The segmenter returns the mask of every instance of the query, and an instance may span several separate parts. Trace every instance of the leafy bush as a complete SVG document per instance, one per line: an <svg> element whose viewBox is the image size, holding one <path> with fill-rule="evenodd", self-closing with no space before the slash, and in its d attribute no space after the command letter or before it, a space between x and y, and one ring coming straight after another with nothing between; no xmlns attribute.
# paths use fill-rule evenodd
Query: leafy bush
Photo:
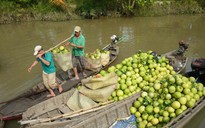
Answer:
<svg viewBox="0 0 205 128"><path fill-rule="evenodd" d="M0 3L0 9L1 11L0 12L8 12L15 9L15 7L16 3L13 1L8 1L2 0Z"/></svg>
<svg viewBox="0 0 205 128"><path fill-rule="evenodd" d="M34 7L32 7L35 12L44 13L57 11L56 8L55 8L50 4L46 4L43 2L39 2L35 5L32 6Z"/></svg>

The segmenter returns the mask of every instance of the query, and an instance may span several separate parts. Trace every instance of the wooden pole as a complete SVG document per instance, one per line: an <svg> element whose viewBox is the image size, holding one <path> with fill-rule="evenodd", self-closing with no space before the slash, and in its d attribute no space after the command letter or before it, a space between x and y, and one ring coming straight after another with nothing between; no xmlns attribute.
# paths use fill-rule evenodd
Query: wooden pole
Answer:
<svg viewBox="0 0 205 128"><path fill-rule="evenodd" d="M33 124L46 122L60 118L66 118L78 116L83 114L98 110L103 108L106 107L107 104L114 102L113 99L112 101L108 101L103 103L100 103L89 108L82 109L72 112L67 113L53 117L49 118L36 119L24 121L19 121L21 125L29 124Z"/></svg>
<svg viewBox="0 0 205 128"><path fill-rule="evenodd" d="M73 35L68 38L64 40L55 46L45 51L45 53L46 53L56 48L62 44L69 40L73 37Z"/></svg>

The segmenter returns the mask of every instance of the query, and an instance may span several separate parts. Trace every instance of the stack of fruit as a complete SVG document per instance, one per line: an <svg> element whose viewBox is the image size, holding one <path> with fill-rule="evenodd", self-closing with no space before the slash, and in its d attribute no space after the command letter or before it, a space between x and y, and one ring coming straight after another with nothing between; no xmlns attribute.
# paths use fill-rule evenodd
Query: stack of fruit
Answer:
<svg viewBox="0 0 205 128"><path fill-rule="evenodd" d="M106 50L101 50L100 52L103 54L110 54L110 51Z"/></svg>
<svg viewBox="0 0 205 128"><path fill-rule="evenodd" d="M67 48L63 46L60 46L58 47L53 50L52 51L53 54L59 53L66 54L64 53L69 53L70 52Z"/></svg>
<svg viewBox="0 0 205 128"><path fill-rule="evenodd" d="M101 58L101 54L105 53L103 54L109 54L109 51L105 50L101 50L97 49L92 53L87 53L85 54L86 58L90 58L94 60L96 59L100 59Z"/></svg>
<svg viewBox="0 0 205 128"><path fill-rule="evenodd" d="M161 127L165 125L173 119L189 108L194 106L197 101L204 95L204 88L202 84L200 83L196 83L195 78L192 77L188 78L178 74L172 75L168 74L163 77L159 82L155 82L153 83L153 87L152 89L144 90L143 91L140 98L137 99L134 103L132 107L130 107L130 113L135 115L137 117L137 121L139 124L139 128L141 128L155 126Z"/></svg>
<svg viewBox="0 0 205 128"><path fill-rule="evenodd" d="M117 66L112 66L108 68L107 72L115 72L118 76L119 77L117 90L115 90L110 98L116 101L121 100L136 93L141 91L142 90L146 90L154 87L150 87L149 83L151 86L153 82L162 79L163 75L167 73L171 74L175 74L172 67L168 65L169 61L164 57L160 58L152 55L152 51L146 52L148 53L139 52L135 54L131 57L124 59L121 63L116 65ZM102 71L103 73L106 71Z"/></svg>
<svg viewBox="0 0 205 128"><path fill-rule="evenodd" d="M115 72L119 77L118 81L118 85L116 89L112 94L109 99L117 101L128 97L136 93L141 92L141 97L136 100L133 105L130 109L130 113L135 115L137 118L138 126L139 128L152 127L161 127L163 126L187 109L194 106L197 101L203 96L205 95L205 89L201 83L196 83L196 79L192 77L188 78L176 73L173 69L173 67L169 65L169 61L165 57L161 57L153 56L151 51L147 52L148 53L142 52L137 53L130 57L125 59L119 64L112 66L108 68L107 72ZM106 71L101 71L101 75L106 74Z"/></svg>

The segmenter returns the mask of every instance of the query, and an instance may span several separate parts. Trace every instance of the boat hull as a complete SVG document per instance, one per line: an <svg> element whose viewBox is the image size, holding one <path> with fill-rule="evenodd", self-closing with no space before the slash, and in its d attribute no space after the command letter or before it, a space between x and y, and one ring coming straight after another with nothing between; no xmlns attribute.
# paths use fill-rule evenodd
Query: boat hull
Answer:
<svg viewBox="0 0 205 128"><path fill-rule="evenodd" d="M185 68L188 61L188 56L187 58L184 54L182 55L176 55L174 54L176 50L172 50L174 51L171 51L167 53L160 55L166 57L169 61L171 66L172 66L175 72L179 74L184 74L185 72Z"/></svg>
<svg viewBox="0 0 205 128"><path fill-rule="evenodd" d="M80 112L77 116L70 118L63 118L56 120L48 122L43 122L35 124L31 124L24 127L28 128L42 128L40 127L47 128L60 128L58 127L73 128L107 128L113 124L116 120L116 119L123 118L124 118L130 115L130 111L129 109L132 105L135 100L139 97L141 93L137 93L127 98L120 101L108 104L104 107L95 111L90 112L85 114L80 114Z"/></svg>
<svg viewBox="0 0 205 128"><path fill-rule="evenodd" d="M39 86L37 90L38 91L35 91L31 90L32 93L16 98L5 103L0 108L0 110L3 115L4 116L0 117L0 120L10 120L22 118L22 113L32 106L37 104L48 99L46 96L47 95L50 93L45 89L43 88L45 86L41 83L37 85ZM71 81L68 76L68 73L66 72L60 71L59 70L57 74L58 82L60 82L63 88L64 92L65 92L78 85L79 84L81 79L83 79L84 78L82 74L83 73L79 73L80 80L77 81ZM106 68L114 62L117 57L119 53L119 48L118 46L114 46L114 47L110 44L109 44L102 49L104 50L109 50L110 52L110 60L106 66L101 67L101 69L97 71L94 71L86 70L86 73L88 77L96 74L100 72L100 70L105 69ZM54 92L57 95L59 95L59 93L57 89L55 89ZM41 90L38 89L41 88ZM40 86L44 86L42 87Z"/></svg>

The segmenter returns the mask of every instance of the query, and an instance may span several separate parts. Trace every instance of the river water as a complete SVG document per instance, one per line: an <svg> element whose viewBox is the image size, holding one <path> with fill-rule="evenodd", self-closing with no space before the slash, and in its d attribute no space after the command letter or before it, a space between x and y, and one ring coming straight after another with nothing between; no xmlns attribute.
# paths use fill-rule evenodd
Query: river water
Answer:
<svg viewBox="0 0 205 128"><path fill-rule="evenodd" d="M77 20L61 22L30 22L0 25L0 102L8 100L21 94L41 80L41 66L39 65L35 67L31 73L27 73L27 68L32 64L35 58L33 55L33 50L36 45L42 45L47 50L70 36L73 31L74 26L78 25L81 26L83 34L86 38L86 45L85 52L91 52L98 48L102 48L110 42L110 37L114 34L127 37L120 44L120 54L114 64L120 63L123 59L132 55L139 50L146 51L150 50L155 51L160 54L173 50L178 47L178 40L184 40L189 42L190 46L187 53L189 57L205 57L205 38L204 34L205 30L205 15L180 15L178 16L147 17L121 18L115 18L111 19L107 18L102 18L98 20ZM187 126L198 127L202 127L205 122L204 108ZM15 120L11 123L7 123L7 128L19 127ZM190 70L190 65L188 65L186 70Z"/></svg>

